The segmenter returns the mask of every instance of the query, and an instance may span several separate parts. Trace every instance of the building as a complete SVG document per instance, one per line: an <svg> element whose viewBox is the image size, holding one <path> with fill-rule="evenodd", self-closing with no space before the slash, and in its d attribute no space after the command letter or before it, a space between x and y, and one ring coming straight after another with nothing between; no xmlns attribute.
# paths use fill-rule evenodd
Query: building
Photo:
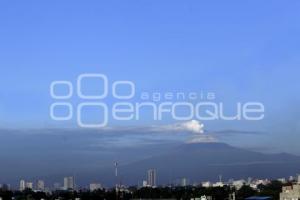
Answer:
<svg viewBox="0 0 300 200"><path fill-rule="evenodd" d="M181 185L182 187L186 187L188 185L188 181L187 178L182 178L181 181Z"/></svg>
<svg viewBox="0 0 300 200"><path fill-rule="evenodd" d="M31 182L26 182L26 189L31 189L32 191L33 187L33 183Z"/></svg>
<svg viewBox="0 0 300 200"><path fill-rule="evenodd" d="M300 185L299 183L291 186L285 186L282 188L282 192L280 194L280 200L296 200L300 199Z"/></svg>
<svg viewBox="0 0 300 200"><path fill-rule="evenodd" d="M75 188L74 177L70 176L71 177L64 177L64 188L63 186L64 190L74 190Z"/></svg>
<svg viewBox="0 0 300 200"><path fill-rule="evenodd" d="M208 181L204 182L202 182L202 187L203 187L207 188L212 186L212 183Z"/></svg>
<svg viewBox="0 0 300 200"><path fill-rule="evenodd" d="M235 188L235 189L239 190L242 186L246 184L246 181L242 179L238 180L236 180L232 182L232 186L236 187Z"/></svg>
<svg viewBox="0 0 300 200"><path fill-rule="evenodd" d="M255 186L262 184L262 185L266 185L270 183L270 180L266 179L262 180L263 179L258 179L253 181L252 180L252 184L257 185Z"/></svg>
<svg viewBox="0 0 300 200"><path fill-rule="evenodd" d="M290 176L289 179L290 182L293 182L295 180L293 176Z"/></svg>
<svg viewBox="0 0 300 200"><path fill-rule="evenodd" d="M89 187L90 189L90 191L94 191L97 190L102 189L102 187L100 183L91 183Z"/></svg>
<svg viewBox="0 0 300 200"><path fill-rule="evenodd" d="M25 180L20 180L20 189L19 187L20 191L24 191L26 188L26 184Z"/></svg>
<svg viewBox="0 0 300 200"><path fill-rule="evenodd" d="M285 178L279 178L276 180L282 183L286 183L287 182Z"/></svg>
<svg viewBox="0 0 300 200"><path fill-rule="evenodd" d="M37 183L37 190L44 191L45 189L45 184L43 180L38 180Z"/></svg>
<svg viewBox="0 0 300 200"><path fill-rule="evenodd" d="M147 187L147 185L148 185L146 180L143 180L142 185L143 187Z"/></svg>
<svg viewBox="0 0 300 200"><path fill-rule="evenodd" d="M224 185L224 183L220 181L217 182L212 184L214 185L211 186L216 187L223 187Z"/></svg>
<svg viewBox="0 0 300 200"><path fill-rule="evenodd" d="M154 169L149 169L147 173L147 178L148 176L147 182L148 186L152 187L156 186L156 170Z"/></svg>

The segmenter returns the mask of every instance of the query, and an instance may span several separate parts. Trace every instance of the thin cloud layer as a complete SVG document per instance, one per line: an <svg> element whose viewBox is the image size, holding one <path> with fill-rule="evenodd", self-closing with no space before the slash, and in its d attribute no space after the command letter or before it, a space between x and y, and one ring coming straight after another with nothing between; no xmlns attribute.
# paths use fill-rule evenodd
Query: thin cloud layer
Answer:
<svg viewBox="0 0 300 200"><path fill-rule="evenodd" d="M201 135L197 135L196 137L194 137L186 142L187 144L200 143L208 143L213 142L217 142L219 141L215 138L209 135L204 135L205 134Z"/></svg>

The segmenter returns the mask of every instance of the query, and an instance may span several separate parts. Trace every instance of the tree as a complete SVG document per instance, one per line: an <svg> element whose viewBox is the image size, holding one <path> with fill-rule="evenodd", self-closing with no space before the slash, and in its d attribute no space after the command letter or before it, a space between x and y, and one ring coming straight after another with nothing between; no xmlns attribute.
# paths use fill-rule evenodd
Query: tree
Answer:
<svg viewBox="0 0 300 200"><path fill-rule="evenodd" d="M251 196L254 196L256 192L254 189L247 185L243 185L237 192L237 199L241 199L241 200Z"/></svg>

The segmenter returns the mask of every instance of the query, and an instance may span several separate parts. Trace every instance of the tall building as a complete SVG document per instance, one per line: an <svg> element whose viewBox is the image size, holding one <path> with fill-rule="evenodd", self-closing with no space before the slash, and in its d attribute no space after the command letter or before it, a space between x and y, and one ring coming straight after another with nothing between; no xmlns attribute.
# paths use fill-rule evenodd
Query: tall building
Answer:
<svg viewBox="0 0 300 200"><path fill-rule="evenodd" d="M44 191L45 189L45 185L43 180L38 180L37 183L37 190Z"/></svg>
<svg viewBox="0 0 300 200"><path fill-rule="evenodd" d="M75 188L74 177L70 176L71 177L64 177L64 189L67 190L74 190Z"/></svg>
<svg viewBox="0 0 300 200"><path fill-rule="evenodd" d="M20 189L19 187L20 191L22 191L26 189L26 184L25 180L20 180Z"/></svg>
<svg viewBox="0 0 300 200"><path fill-rule="evenodd" d="M154 169L149 169L147 173L147 179L148 177L147 182L148 186L152 187L156 186L156 170Z"/></svg>
<svg viewBox="0 0 300 200"><path fill-rule="evenodd" d="M187 177L186 179L185 177L181 179L181 185L182 187L186 187L188 184L188 182Z"/></svg>

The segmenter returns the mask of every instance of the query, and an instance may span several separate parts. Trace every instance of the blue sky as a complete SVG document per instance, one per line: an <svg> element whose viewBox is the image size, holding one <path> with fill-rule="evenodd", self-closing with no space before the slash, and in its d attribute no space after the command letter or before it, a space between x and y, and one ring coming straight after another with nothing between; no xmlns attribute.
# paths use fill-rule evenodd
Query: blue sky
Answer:
<svg viewBox="0 0 300 200"><path fill-rule="evenodd" d="M230 129L251 130L271 133L262 140L267 143L271 139L284 149L294 151L298 147L295 141L299 141L300 121L299 106L300 42L299 1L219 1L146 1L91 1L83 3L82 1L1 1L0 7L0 126L6 128L38 127L61 126L49 119L49 106L52 102L49 93L49 86L52 80L75 80L80 73L104 73L112 80L130 80L135 82L138 91L212 91L216 93L218 100L232 105L238 101L260 101L264 103L266 111L265 119L259 122L247 122L243 121L226 123L221 121L208 122L205 126L212 130ZM142 119L134 124L142 126L153 123Z"/></svg>

